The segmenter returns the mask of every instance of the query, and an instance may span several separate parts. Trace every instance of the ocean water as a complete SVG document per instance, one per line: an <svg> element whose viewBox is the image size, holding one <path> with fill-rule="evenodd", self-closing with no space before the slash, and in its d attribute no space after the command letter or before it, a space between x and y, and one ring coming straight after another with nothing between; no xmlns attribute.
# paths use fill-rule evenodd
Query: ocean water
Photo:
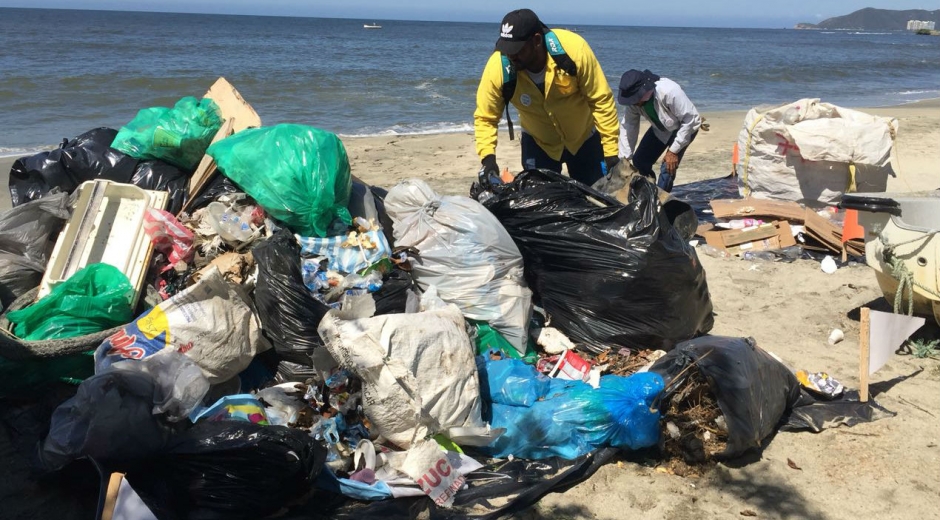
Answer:
<svg viewBox="0 0 940 520"><path fill-rule="evenodd" d="M308 124L347 136L471 131L477 81L498 35L498 23L450 23L376 20L382 29L364 30L363 20L24 9L0 9L0 155L21 154L99 126L118 128L132 119L140 108L171 105L183 95L201 96L217 77L225 76L256 109L266 126L286 122ZM626 69L648 69L679 82L702 111L742 109L812 97L849 107L891 105L940 96L940 39L901 32L842 32L567 25L585 37L597 55L612 86ZM564 22L545 20L550 26L565 27Z"/></svg>

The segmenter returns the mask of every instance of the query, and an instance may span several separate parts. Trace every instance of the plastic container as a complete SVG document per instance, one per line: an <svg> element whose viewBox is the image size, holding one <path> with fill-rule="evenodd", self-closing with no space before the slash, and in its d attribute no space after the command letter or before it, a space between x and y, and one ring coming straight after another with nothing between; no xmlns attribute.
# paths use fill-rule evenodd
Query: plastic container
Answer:
<svg viewBox="0 0 940 520"><path fill-rule="evenodd" d="M250 239L254 232L250 224L254 207L246 207L240 212L219 202L213 202L208 205L207 209L210 225L224 240L232 242L244 242Z"/></svg>
<svg viewBox="0 0 940 520"><path fill-rule="evenodd" d="M674 175L669 173L665 162L661 163L660 174L658 179L657 186L661 189L667 192L671 192L673 187L674 179Z"/></svg>
<svg viewBox="0 0 940 520"><path fill-rule="evenodd" d="M54 286L66 280L83 267L96 263L104 263L114 266L127 276L136 291L130 305L135 306L141 290L152 251L152 242L143 230L144 219L147 208L164 209L168 198L168 192L144 190L136 186L103 180L86 181L79 186L77 202L71 217L58 237L40 286L37 299L47 295Z"/></svg>

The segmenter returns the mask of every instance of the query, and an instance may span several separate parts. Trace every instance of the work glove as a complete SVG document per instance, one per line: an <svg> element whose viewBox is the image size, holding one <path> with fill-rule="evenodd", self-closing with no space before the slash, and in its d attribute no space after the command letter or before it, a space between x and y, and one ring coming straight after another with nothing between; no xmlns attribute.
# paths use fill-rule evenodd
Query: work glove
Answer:
<svg viewBox="0 0 940 520"><path fill-rule="evenodd" d="M500 171L494 154L490 154L481 159L482 166L479 172L479 181L481 186L484 187L492 186L501 184Z"/></svg>
<svg viewBox="0 0 940 520"><path fill-rule="evenodd" d="M604 158L605 168L605 173L609 174L619 162L619 156L609 156Z"/></svg>

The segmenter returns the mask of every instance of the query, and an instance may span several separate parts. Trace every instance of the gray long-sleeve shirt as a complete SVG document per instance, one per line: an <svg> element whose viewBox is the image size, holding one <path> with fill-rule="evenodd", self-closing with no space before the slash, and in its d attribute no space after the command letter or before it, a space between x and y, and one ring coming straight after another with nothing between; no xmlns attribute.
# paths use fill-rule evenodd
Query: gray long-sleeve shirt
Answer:
<svg viewBox="0 0 940 520"><path fill-rule="evenodd" d="M665 130L663 131L653 126L654 133L663 143L667 142L674 131L679 130L669 150L676 154L689 144L691 136L700 128L702 121L701 116L694 105L678 84L667 78L661 78L656 83L653 99L656 113ZM620 126L619 151L620 158L625 160L632 158L638 139L641 114L646 117L642 107L631 105L626 107Z"/></svg>

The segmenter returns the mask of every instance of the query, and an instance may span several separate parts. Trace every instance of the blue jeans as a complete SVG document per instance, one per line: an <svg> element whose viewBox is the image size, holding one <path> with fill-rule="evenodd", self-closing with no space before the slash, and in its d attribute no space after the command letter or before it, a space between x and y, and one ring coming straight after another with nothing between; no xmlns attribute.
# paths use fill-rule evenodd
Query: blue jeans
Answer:
<svg viewBox="0 0 940 520"><path fill-rule="evenodd" d="M674 131L666 143L663 143L655 134L651 126L644 135L641 141L634 151L632 159L633 164L639 172L655 181L656 177L653 168L655 163L674 141L677 134L678 130ZM680 164L688 145L677 154ZM689 141L690 145L698 133L694 132Z"/></svg>
<svg viewBox="0 0 940 520"><path fill-rule="evenodd" d="M599 133L595 131L574 155L568 149L565 149L560 160L554 160L544 151L528 133L523 132L520 143L523 169L546 169L561 173L562 162L567 166L568 176L590 186L603 176L604 155Z"/></svg>

